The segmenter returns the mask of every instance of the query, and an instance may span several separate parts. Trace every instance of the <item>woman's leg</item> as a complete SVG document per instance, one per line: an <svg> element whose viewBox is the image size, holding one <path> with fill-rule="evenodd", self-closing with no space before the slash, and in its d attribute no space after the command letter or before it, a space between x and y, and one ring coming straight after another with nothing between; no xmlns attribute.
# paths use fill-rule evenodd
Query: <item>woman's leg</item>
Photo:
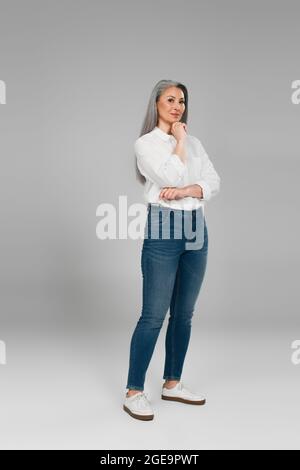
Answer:
<svg viewBox="0 0 300 470"><path fill-rule="evenodd" d="M166 382L170 380L180 380L182 372L185 357L188 347L191 331L191 323L195 305L204 277L207 263L208 243L208 236L206 224L204 226L204 242L202 248L197 250L185 250L180 257L176 279L172 296L170 308L170 314L166 336L165 345L166 356L165 359L164 373L163 377Z"/></svg>
<svg viewBox="0 0 300 470"><path fill-rule="evenodd" d="M182 245L181 240L172 239L156 240L144 240L141 260L143 279L143 299L142 312L131 338L130 349L129 369L126 388L133 390L143 390L146 372L151 359L160 330L170 305L173 290L180 256L182 252Z"/></svg>

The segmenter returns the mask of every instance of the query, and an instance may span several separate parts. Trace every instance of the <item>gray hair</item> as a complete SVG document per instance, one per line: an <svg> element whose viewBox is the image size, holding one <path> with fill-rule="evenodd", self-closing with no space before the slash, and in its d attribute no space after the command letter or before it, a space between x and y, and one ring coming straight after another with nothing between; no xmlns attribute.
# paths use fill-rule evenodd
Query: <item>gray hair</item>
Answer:
<svg viewBox="0 0 300 470"><path fill-rule="evenodd" d="M183 91L185 99L185 110L180 121L180 122L187 123L188 107L188 92L186 86L179 82L171 80L160 80L154 87L150 96L146 113L142 126L141 131L139 137L153 130L157 124L158 120L158 116L156 103L163 92L168 88L174 86L181 89ZM146 180L144 176L140 172L138 168L135 155L135 160L136 178L140 183L144 184Z"/></svg>

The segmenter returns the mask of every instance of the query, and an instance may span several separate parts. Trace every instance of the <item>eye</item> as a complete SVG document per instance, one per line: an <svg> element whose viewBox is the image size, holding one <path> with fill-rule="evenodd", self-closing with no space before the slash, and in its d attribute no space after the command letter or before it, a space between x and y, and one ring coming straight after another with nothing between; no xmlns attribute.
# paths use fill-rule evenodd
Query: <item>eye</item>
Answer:
<svg viewBox="0 0 300 470"><path fill-rule="evenodd" d="M171 102L169 101L174 101L174 99L173 98L169 98L168 101ZM180 104L185 104L185 102L184 101L180 101Z"/></svg>

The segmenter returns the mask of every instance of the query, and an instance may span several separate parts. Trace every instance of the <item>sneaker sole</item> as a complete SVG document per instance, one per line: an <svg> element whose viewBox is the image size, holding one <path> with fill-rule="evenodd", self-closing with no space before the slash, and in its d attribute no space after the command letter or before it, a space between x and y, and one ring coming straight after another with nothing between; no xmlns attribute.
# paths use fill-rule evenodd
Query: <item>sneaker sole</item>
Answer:
<svg viewBox="0 0 300 470"><path fill-rule="evenodd" d="M123 404L123 409L131 416L134 418L141 420L146 420L144 421L152 420L154 417L154 415L139 415L134 413L128 408L124 405Z"/></svg>
<svg viewBox="0 0 300 470"><path fill-rule="evenodd" d="M204 405L206 402L205 398L204 400L196 401L198 400L189 400L178 397L170 397L162 395L161 394L161 398L164 400L172 401L176 401L188 404L200 405Z"/></svg>

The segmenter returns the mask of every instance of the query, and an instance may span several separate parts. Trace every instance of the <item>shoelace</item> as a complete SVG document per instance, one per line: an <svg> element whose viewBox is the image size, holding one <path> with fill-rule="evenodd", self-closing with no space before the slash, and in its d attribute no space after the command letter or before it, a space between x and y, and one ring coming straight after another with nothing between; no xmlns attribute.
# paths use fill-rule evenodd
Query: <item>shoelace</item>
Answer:
<svg viewBox="0 0 300 470"><path fill-rule="evenodd" d="M137 395L137 399L142 400L140 399L147 400L148 400L148 396L145 392L141 394L139 394Z"/></svg>
<svg viewBox="0 0 300 470"><path fill-rule="evenodd" d="M143 394L138 394L136 397L137 402L137 406L141 405L141 406L145 405L147 406L149 405L148 400L148 395L145 393L141 393Z"/></svg>

